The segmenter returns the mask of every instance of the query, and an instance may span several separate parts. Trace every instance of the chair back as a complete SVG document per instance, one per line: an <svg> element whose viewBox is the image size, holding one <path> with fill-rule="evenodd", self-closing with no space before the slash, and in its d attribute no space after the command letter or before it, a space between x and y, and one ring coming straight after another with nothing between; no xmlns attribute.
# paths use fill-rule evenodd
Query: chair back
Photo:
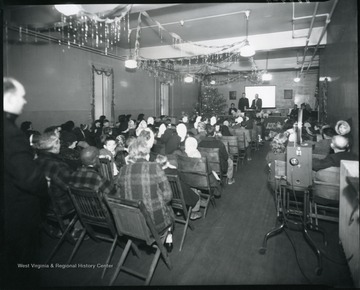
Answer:
<svg viewBox="0 0 360 290"><path fill-rule="evenodd" d="M114 224L110 213L104 202L103 194L98 191L86 189L81 189L69 186L69 193L72 200L77 213L82 224L86 229L88 233L91 237L96 239L97 234L94 230L94 226L103 228L108 229L115 236L116 232Z"/></svg>
<svg viewBox="0 0 360 290"><path fill-rule="evenodd" d="M113 215L114 221L119 235L124 235L145 241L147 245L153 244L155 240L155 236L158 236L153 223L150 216L141 200L130 200L118 198L114 198L106 196L106 201Z"/></svg>
<svg viewBox="0 0 360 290"><path fill-rule="evenodd" d="M241 132L243 133L237 136L238 142L239 150L245 150L247 146L245 145L247 144L245 132Z"/></svg>
<svg viewBox="0 0 360 290"><path fill-rule="evenodd" d="M323 169L316 172L315 175L313 185L313 194L314 198L319 197L323 199L323 201L328 200L329 203L334 202L338 202L340 193L340 167L328 167L330 168Z"/></svg>
<svg viewBox="0 0 360 290"><path fill-rule="evenodd" d="M181 156L177 156L178 166L178 175L182 181L190 186L198 189L202 189L210 191L210 181L209 177L212 173L209 169L208 163L207 161L207 157L196 158L192 158L185 156Z"/></svg>
<svg viewBox="0 0 360 290"><path fill-rule="evenodd" d="M99 158L100 162L100 173L103 177L111 182L113 182L113 170L111 160L110 160L107 158Z"/></svg>
<svg viewBox="0 0 360 290"><path fill-rule="evenodd" d="M187 216L187 210L181 185L179 177L177 175L173 175L167 174L167 178L169 182L173 195L171 202L171 206L175 209L177 209L181 210L185 212L185 216Z"/></svg>
<svg viewBox="0 0 360 290"><path fill-rule="evenodd" d="M222 136L221 139L224 142L228 142L228 153L232 155L237 155L239 150L238 141L238 140L237 136Z"/></svg>
<svg viewBox="0 0 360 290"><path fill-rule="evenodd" d="M220 177L225 170L226 173L226 168L224 169L221 168L219 149L220 148L210 148L198 147L198 149L201 154L201 156L206 157L207 157L207 161L210 168L216 172Z"/></svg>

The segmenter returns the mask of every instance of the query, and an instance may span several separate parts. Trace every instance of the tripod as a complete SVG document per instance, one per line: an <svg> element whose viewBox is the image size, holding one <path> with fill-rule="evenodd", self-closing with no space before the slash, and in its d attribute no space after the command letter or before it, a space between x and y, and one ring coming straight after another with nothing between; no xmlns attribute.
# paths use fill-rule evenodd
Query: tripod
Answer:
<svg viewBox="0 0 360 290"><path fill-rule="evenodd" d="M280 222L280 225L269 231L265 234L262 246L259 250L259 253L263 255L266 253L267 247L267 240L271 237L285 230L285 227L289 228L289 223L299 224L294 221L290 220L287 216L288 208L288 203L286 199L286 194L289 189L295 190L303 193L303 208L302 215L301 230L306 241L315 253L317 257L317 266L315 269L315 273L320 276L322 272L322 256L320 250L316 246L314 242L310 236L307 230L314 230L320 232L323 236L326 245L325 233L316 226L310 225L308 210L309 212L309 195L310 193L309 188L296 187L285 185L278 184L276 187L281 191L275 191L276 198L277 218Z"/></svg>

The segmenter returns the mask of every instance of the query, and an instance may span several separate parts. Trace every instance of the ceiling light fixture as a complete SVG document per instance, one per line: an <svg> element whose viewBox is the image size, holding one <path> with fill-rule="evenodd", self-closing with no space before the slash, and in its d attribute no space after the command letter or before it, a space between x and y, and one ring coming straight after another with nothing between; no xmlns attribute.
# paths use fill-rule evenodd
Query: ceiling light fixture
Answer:
<svg viewBox="0 0 360 290"><path fill-rule="evenodd" d="M184 79L184 82L187 83L192 83L194 81L194 77L192 75L188 74L187 74Z"/></svg>
<svg viewBox="0 0 360 290"><path fill-rule="evenodd" d="M298 83L299 81L300 83L301 78L300 80L300 76L298 70L295 79L294 77L294 82Z"/></svg>
<svg viewBox="0 0 360 290"><path fill-rule="evenodd" d="M266 68L263 75L262 76L262 80L264 81L268 81L272 80L272 76L269 72L268 74L267 68L268 70L268 58L269 52L267 52L266 64Z"/></svg>
<svg viewBox="0 0 360 290"><path fill-rule="evenodd" d="M255 55L255 51L250 45L248 39L248 25L250 12L248 9L246 12L245 10L246 20L246 38L244 44L244 46L240 48L240 55L243 57L250 57L254 55Z"/></svg>
<svg viewBox="0 0 360 290"><path fill-rule="evenodd" d="M133 69L137 68L137 61L133 58L131 57L125 61L125 67L129 69Z"/></svg>
<svg viewBox="0 0 360 290"><path fill-rule="evenodd" d="M216 83L216 81L215 80L211 80L210 83L211 85L215 85Z"/></svg>
<svg viewBox="0 0 360 290"><path fill-rule="evenodd" d="M56 10L58 10L58 11L66 16L74 15L79 13L82 9L81 5L70 4L68 5L54 5Z"/></svg>

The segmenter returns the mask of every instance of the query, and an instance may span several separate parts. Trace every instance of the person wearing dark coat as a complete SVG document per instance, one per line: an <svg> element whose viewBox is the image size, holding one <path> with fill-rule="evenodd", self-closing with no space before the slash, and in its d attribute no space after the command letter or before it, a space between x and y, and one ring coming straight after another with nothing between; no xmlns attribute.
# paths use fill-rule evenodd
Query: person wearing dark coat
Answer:
<svg viewBox="0 0 360 290"><path fill-rule="evenodd" d="M4 155L4 169L4 187L1 196L1 220L3 228L0 231L1 235L1 250L5 259L1 264L4 269L0 269L4 278L1 285L6 289L12 288L17 289L27 286L34 288L39 285L38 269L24 268L18 267L19 264L30 265L30 263L39 263L38 251L39 249L40 228L42 220L42 206L46 199L44 192L46 192L47 184L45 177L33 159L34 157L29 141L25 134L15 124L16 119L22 112L23 106L27 103L24 97L25 91L23 85L13 78L4 78L4 100L3 105L4 113L3 117Z"/></svg>
<svg viewBox="0 0 360 290"><path fill-rule="evenodd" d="M241 112L243 112L247 109L249 109L249 101L246 97L246 94L244 93L242 93L242 97L239 99L238 108Z"/></svg>

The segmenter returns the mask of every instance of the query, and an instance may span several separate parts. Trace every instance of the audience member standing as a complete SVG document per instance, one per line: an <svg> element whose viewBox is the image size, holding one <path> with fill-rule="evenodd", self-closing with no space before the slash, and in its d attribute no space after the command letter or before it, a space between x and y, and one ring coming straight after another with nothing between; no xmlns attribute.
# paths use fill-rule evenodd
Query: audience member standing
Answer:
<svg viewBox="0 0 360 290"><path fill-rule="evenodd" d="M3 105L4 113L3 117L4 141L4 185L1 203L1 218L4 223L4 230L0 230L4 235L1 239L1 243L4 243L4 248L1 244L1 249L5 251L5 260L1 262L5 269L1 269L5 282L2 286L6 288L37 287L39 283L38 278L38 270L29 268L24 268L18 267L18 264L23 264L38 263L39 233L41 222L41 204L46 197L44 194L47 185L45 177L35 163L29 141L23 132L16 126L15 121L18 116L22 113L23 108L26 103L25 97L25 90L22 84L16 80L11 78L4 78L3 89Z"/></svg>

